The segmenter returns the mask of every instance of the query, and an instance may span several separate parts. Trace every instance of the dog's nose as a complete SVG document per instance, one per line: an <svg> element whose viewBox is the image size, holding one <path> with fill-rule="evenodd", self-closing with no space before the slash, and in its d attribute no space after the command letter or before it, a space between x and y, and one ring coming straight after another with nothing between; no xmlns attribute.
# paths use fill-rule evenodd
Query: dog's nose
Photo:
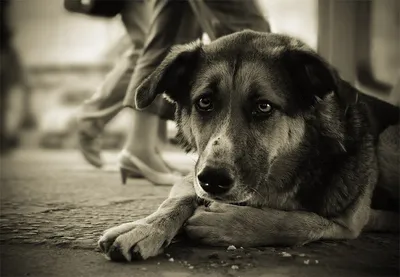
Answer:
<svg viewBox="0 0 400 277"><path fill-rule="evenodd" d="M203 190L211 194L217 195L222 194L228 192L231 188L233 184L233 179L227 170L223 168L219 168L206 166L198 175L197 177L201 186Z"/></svg>

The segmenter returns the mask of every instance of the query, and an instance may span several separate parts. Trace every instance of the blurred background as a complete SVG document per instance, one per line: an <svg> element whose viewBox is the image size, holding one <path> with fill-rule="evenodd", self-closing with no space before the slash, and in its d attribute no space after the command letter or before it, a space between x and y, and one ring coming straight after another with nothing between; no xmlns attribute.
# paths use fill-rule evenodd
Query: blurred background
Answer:
<svg viewBox="0 0 400 277"><path fill-rule="evenodd" d="M2 82L9 81L8 87L2 86L2 90L9 90L8 97L2 97L2 110L6 115L2 135L10 145L24 148L67 149L77 148L75 115L78 106L93 94L116 61L124 52L132 47L131 42L118 16L111 18L103 18L68 12L63 5L64 0L10 0L5 10L5 2L1 0L2 6L2 24L8 24L12 46L20 60L20 65L23 69L23 77L14 79L15 63L2 51L1 71L3 75ZM363 1L343 0L259 0L265 14L269 19L273 32L286 33L300 38L309 44L336 66L343 77L356 84L362 91L399 106L400 46L400 0L367 0ZM120 149L127 133L128 119L123 110L107 127L103 140L103 149ZM168 137L173 138L175 134L174 123L168 122ZM359 2L368 3L360 9Z"/></svg>

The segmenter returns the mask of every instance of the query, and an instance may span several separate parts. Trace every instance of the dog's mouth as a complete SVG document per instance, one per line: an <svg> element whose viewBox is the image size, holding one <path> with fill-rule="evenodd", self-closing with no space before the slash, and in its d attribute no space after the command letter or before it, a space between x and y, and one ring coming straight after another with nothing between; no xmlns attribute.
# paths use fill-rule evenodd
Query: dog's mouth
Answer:
<svg viewBox="0 0 400 277"><path fill-rule="evenodd" d="M220 202L227 203L232 205L243 206L247 206L247 201L237 201L239 202L231 201L227 201L221 198L217 197L216 196L215 200Z"/></svg>
<svg viewBox="0 0 400 277"><path fill-rule="evenodd" d="M228 203L232 205L243 206L248 206L248 205L247 201L242 202L230 203Z"/></svg>
<svg viewBox="0 0 400 277"><path fill-rule="evenodd" d="M241 206L248 206L248 202L246 201L236 202L226 201L221 198L217 197L216 197L211 200L199 197L198 195L197 198L197 202L202 206L208 207L213 201L225 203L232 205Z"/></svg>

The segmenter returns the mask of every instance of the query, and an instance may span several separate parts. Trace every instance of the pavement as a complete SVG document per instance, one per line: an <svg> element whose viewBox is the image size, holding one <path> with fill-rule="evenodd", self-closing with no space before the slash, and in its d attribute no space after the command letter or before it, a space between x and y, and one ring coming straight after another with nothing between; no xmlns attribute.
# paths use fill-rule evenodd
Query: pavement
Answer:
<svg viewBox="0 0 400 277"><path fill-rule="evenodd" d="M96 243L101 233L107 228L144 217L154 211L167 195L171 187L155 186L144 180L131 178L125 186L121 184L115 165L117 152L109 152L104 155L109 164L104 170L95 169L84 162L78 151L74 150L59 151L31 150L20 150L5 157L1 157L0 234L0 276L143 276L274 276L399 276L399 238L397 234L364 234L358 239L350 241L319 242L296 248L284 248L266 247L229 250L222 248L202 246L189 241L181 241L171 245L164 254L148 260L129 263L115 263L106 260L98 250ZM192 166L195 158L175 151L163 153L168 162L187 167Z"/></svg>

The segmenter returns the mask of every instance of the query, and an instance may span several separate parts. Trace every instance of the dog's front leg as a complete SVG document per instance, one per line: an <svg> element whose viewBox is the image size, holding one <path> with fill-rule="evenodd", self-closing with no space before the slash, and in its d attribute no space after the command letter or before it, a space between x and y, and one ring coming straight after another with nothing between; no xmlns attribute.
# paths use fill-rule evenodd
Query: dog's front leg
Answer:
<svg viewBox="0 0 400 277"><path fill-rule="evenodd" d="M134 259L145 259L160 254L171 241L181 228L186 220L194 213L197 204L192 182L193 178L189 176L180 183L173 186L169 196L154 213L143 219L133 222L123 224L112 228L105 231L98 243L101 249L109 259L116 261L125 260L130 261Z"/></svg>
<svg viewBox="0 0 400 277"><path fill-rule="evenodd" d="M194 214L187 222L185 230L190 238L196 239L205 244L225 246L232 245L248 247L255 246L281 245L290 246L303 244L321 239L346 239L355 238L359 233L363 226L359 225L359 229L355 229L354 225L346 225L345 221L351 222L347 220L334 221L324 218L314 213L299 211L282 211L270 209L259 209L251 207L236 206L226 204L214 203L209 207L199 207Z"/></svg>

